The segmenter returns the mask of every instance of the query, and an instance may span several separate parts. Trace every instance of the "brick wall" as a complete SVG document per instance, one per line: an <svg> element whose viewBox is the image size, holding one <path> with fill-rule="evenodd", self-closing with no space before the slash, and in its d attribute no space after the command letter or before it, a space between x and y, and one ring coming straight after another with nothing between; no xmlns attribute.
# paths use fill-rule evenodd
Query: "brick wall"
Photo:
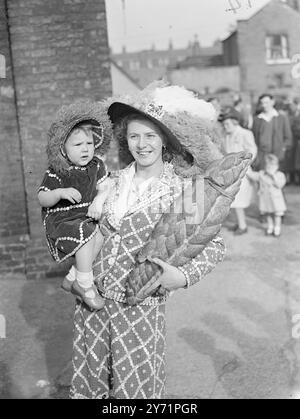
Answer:
<svg viewBox="0 0 300 419"><path fill-rule="evenodd" d="M10 49L8 25L5 14L5 4L4 0L0 0L0 8L2 12L0 16L0 52L5 58L5 78L0 78L0 274L13 273L25 273L25 257L26 239L28 239L28 227L26 213L24 178L22 166L20 137L18 132L17 113L15 102L15 96Z"/></svg>
<svg viewBox="0 0 300 419"><path fill-rule="evenodd" d="M300 54L300 48L299 44L300 34L300 13L292 9L288 6L274 0L251 19L247 21L239 21L238 26L238 39L239 57L241 72L241 87L242 91L251 91L256 98L260 94L268 90L275 94L289 94L293 96L300 95L300 79L293 79L291 72L294 63L270 65L266 63L265 39L267 34L287 34L289 42L290 59L296 54ZM272 90L267 87L275 74L284 74L285 83L290 86Z"/></svg>
<svg viewBox="0 0 300 419"><path fill-rule="evenodd" d="M30 241L25 245L26 271L28 279L54 275L66 268L52 263L46 248L39 207L37 201L36 192L46 167L45 147L46 143L46 132L58 108L64 104L68 104L78 99L87 98L93 100L99 100L111 94L111 86L107 36L105 0L6 0L9 20L10 34L20 134L21 145L23 154L26 197ZM10 164L5 163L6 180L11 186L4 186L5 196L13 196L13 202L16 207L15 191L22 190L20 159L19 155L19 179ZM6 248L2 257L8 265L20 250ZM10 129L13 136L17 139L16 120L12 120ZM8 120L14 116L12 98L7 116ZM1 143L10 139L9 129L7 129ZM18 210L24 218L24 199ZM13 213L12 226L16 226L18 217Z"/></svg>
<svg viewBox="0 0 300 419"><path fill-rule="evenodd" d="M24 183L21 160L20 141L17 126L17 116L15 102L14 90L11 67L8 27L4 15L0 14L0 53L5 56L6 68L6 78L0 78L0 142L1 146L0 153L0 237L3 238L27 233L25 202ZM5 11L4 0L0 0L0 9Z"/></svg>

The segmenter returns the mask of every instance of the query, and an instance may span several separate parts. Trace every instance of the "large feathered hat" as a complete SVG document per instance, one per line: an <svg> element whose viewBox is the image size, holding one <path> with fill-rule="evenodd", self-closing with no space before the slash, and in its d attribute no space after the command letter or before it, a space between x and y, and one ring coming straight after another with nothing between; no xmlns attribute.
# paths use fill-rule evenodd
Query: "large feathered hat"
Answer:
<svg viewBox="0 0 300 419"><path fill-rule="evenodd" d="M48 135L47 153L48 159L48 164L55 172L60 173L67 172L70 166L70 163L64 154L63 150L65 142L73 128L80 123L87 123L91 125L92 129L95 147L100 155L105 154L109 146L112 133L112 125L107 113L107 106L106 102L79 101L70 105L62 107L58 112L49 130Z"/></svg>
<svg viewBox="0 0 300 419"><path fill-rule="evenodd" d="M196 97L194 93L178 86L168 86L161 82L155 82L150 85L144 90L135 95L121 97L116 100L109 106L108 111L111 120L114 124L126 116L132 114L138 114L148 119L157 125L166 137L168 145L174 156L173 162L176 172L183 176L190 176L205 170L211 162L222 157L222 155L215 142L213 131L213 125L216 119L216 115L214 107L209 103Z"/></svg>

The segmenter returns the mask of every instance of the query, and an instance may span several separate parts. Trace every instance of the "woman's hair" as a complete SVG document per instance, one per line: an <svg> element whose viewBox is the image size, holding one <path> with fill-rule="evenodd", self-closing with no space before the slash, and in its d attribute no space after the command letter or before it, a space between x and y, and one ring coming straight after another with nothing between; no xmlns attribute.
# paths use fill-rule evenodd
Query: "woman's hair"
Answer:
<svg viewBox="0 0 300 419"><path fill-rule="evenodd" d="M223 119L223 122L227 121L225 120L229 120L231 121L233 125L238 126L236 125L240 125L240 123L237 119L233 118L227 118Z"/></svg>
<svg viewBox="0 0 300 419"><path fill-rule="evenodd" d="M274 98L274 96L272 94L268 93L262 93L264 94L260 95L258 101L260 102L262 99L267 98L271 99L272 101Z"/></svg>
<svg viewBox="0 0 300 419"><path fill-rule="evenodd" d="M163 139L164 146L163 151L163 160L170 162L173 158L173 153L168 146L168 142L166 137L159 127L154 124L151 120L138 113L134 113L126 116L118 121L114 125L114 135L115 139L119 145L119 156L121 164L125 166L132 162L134 159L130 151L128 146L127 135L128 126L130 122L135 121L148 121L153 123Z"/></svg>
<svg viewBox="0 0 300 419"><path fill-rule="evenodd" d="M273 154L266 154L264 159L265 161L265 165L269 163L272 164L277 165L278 167L279 163L279 160L277 156Z"/></svg>

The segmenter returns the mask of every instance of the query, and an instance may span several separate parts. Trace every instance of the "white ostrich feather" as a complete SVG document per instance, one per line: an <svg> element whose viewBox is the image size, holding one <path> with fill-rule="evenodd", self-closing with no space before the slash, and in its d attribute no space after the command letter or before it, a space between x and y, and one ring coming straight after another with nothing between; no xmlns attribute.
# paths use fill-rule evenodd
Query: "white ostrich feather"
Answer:
<svg viewBox="0 0 300 419"><path fill-rule="evenodd" d="M193 92L191 92L182 87L176 86L167 86L169 87L156 88L153 92L153 98L156 106L158 105L163 107L164 112L175 114L179 112L186 112L197 117L211 121L214 121L216 118L216 113L213 105L201 99L196 98Z"/></svg>

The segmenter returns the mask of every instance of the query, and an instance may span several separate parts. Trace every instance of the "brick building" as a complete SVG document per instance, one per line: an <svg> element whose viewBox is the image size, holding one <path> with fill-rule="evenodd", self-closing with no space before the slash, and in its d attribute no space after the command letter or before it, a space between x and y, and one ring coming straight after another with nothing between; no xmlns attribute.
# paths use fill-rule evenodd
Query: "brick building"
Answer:
<svg viewBox="0 0 300 419"><path fill-rule="evenodd" d="M223 41L223 53L214 57L204 57L200 55L192 60L187 59L169 69L168 78L173 83L185 83L187 87L200 92L212 94L226 88L237 91L249 96L255 101L261 92L268 91L279 97L291 97L300 96L300 77L294 77L292 70L295 65L294 57L300 53L299 47L300 33L300 0L271 0L266 5L246 18L237 21L236 29L228 38Z"/></svg>
<svg viewBox="0 0 300 419"><path fill-rule="evenodd" d="M0 78L0 143L1 147L0 160L0 274L17 273L26 273L28 279L54 275L65 267L52 263L46 248L39 207L36 198L36 191L46 166L45 150L46 140L45 134L57 109L64 104L68 104L78 99L85 99L99 100L111 94L111 85L105 2L104 0L0 0L0 54L5 57L6 69L6 78Z"/></svg>
<svg viewBox="0 0 300 419"><path fill-rule="evenodd" d="M238 21L237 28L235 32L227 39L223 42L224 48L224 65L238 65L240 69L240 90L244 92L250 92L253 96L257 97L261 92L268 91L279 97L287 97L300 95L300 81L292 77L293 57L299 53L300 27L300 23L299 0L290 0L286 1L272 0L264 7L256 13L249 19Z"/></svg>

